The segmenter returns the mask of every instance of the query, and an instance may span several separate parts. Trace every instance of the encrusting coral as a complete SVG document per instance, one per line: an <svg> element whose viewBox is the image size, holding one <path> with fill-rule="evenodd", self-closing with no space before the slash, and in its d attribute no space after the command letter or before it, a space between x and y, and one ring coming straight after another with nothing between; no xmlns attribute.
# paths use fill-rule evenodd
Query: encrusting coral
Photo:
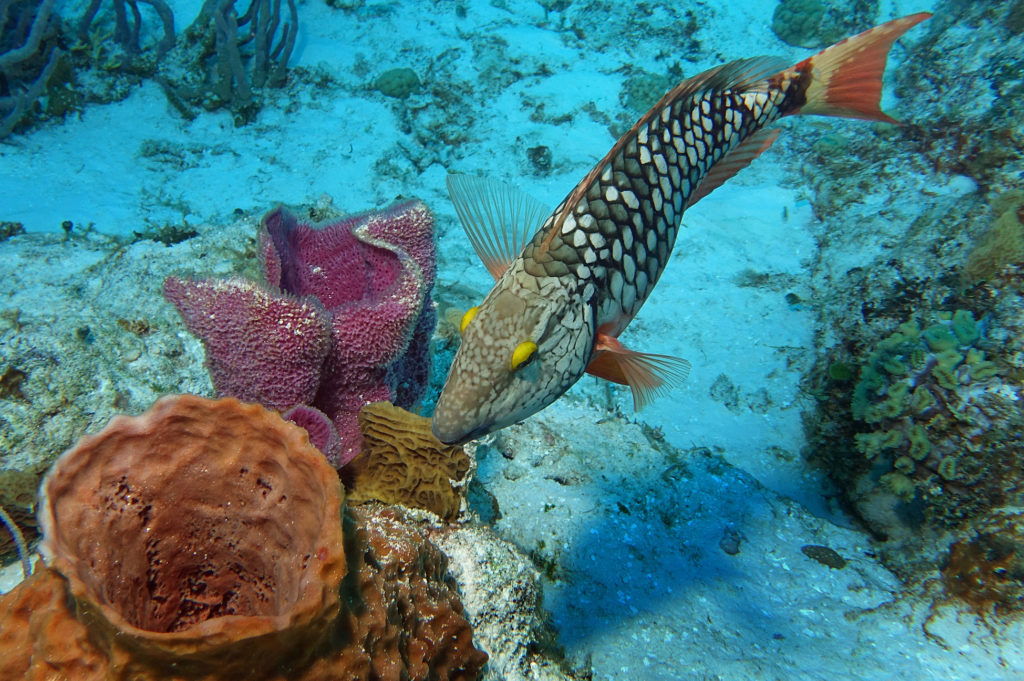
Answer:
<svg viewBox="0 0 1024 681"><path fill-rule="evenodd" d="M282 411L303 403L322 411L332 422L340 442L336 453L327 451L334 466L343 466L359 452L362 439L356 418L363 404L384 400L407 408L421 398L429 375L429 341L437 319L430 297L436 269L432 216L422 202L414 201L316 226L302 222L281 207L264 216L259 252L268 287L239 279L194 281L169 276L164 287L165 296L177 307L189 329L203 340L213 383L219 394L254 401ZM302 417L316 418L311 411Z"/></svg>
<svg viewBox="0 0 1024 681"><path fill-rule="evenodd" d="M822 404L811 443L850 504L881 543L879 552L886 564L909 583L924 583L941 570L948 594L975 607L1004 613L1024 607L1024 575L1015 552L992 548L1020 545L1024 502L1024 415L1019 408L1024 392L1024 270L1010 265L985 283L955 294L956 307L942 312L920 310L894 330L873 339L866 333L859 350L838 360L836 354L850 351L840 346L822 373L819 394ZM987 566L969 567L974 556L983 556Z"/></svg>
<svg viewBox="0 0 1024 681"><path fill-rule="evenodd" d="M213 401L191 395L162 398L140 418L117 417L98 435L86 437L60 458L44 481L40 518L44 533L43 552L47 565L0 600L0 679L339 679L475 679L487 656L476 649L441 553L393 510L372 506L344 514L338 476L301 429L262 407L227 399Z"/></svg>
<svg viewBox="0 0 1024 681"><path fill-rule="evenodd" d="M1024 547L1020 541L1024 534L1024 518L1018 509L999 509L981 520L975 528L973 534L954 543L950 548L941 568L942 581L948 593L967 602L981 613L993 612L998 615L1020 610L1024 601Z"/></svg>
<svg viewBox="0 0 1024 681"><path fill-rule="evenodd" d="M926 523L953 524L977 511L978 503L989 504L988 482L1008 460L993 433L1003 427L1005 413L1018 398L1016 389L1002 380L1000 366L986 357L981 328L970 311L959 309L923 329L914 321L902 324L896 332L879 342L863 367L852 399L852 416L871 426L871 430L856 435L857 446L876 471L885 466L890 468L879 476L880 490L907 502L917 499L922 505ZM865 488L860 491L869 497L877 494Z"/></svg>
<svg viewBox="0 0 1024 681"><path fill-rule="evenodd" d="M1012 190L998 196L990 203L996 217L994 221L980 237L969 252L964 268L964 274L968 282L986 281L997 275L1007 265L1024 262L1024 190Z"/></svg>
<svg viewBox="0 0 1024 681"><path fill-rule="evenodd" d="M359 414L359 424L364 437L364 450L341 471L349 491L349 501L356 502L372 499L413 508L431 511L447 521L454 520L462 508L472 466L470 458L460 446L445 445L436 439L430 429L430 420L385 402L376 402L363 407Z"/></svg>

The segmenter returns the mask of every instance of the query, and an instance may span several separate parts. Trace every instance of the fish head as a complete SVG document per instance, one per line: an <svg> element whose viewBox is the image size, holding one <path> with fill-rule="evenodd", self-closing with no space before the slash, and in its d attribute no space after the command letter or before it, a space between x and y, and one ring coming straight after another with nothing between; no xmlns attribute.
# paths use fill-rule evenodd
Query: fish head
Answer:
<svg viewBox="0 0 1024 681"><path fill-rule="evenodd" d="M518 422L549 405L582 376L592 353L594 333L589 306L572 303L572 297L555 279L539 283L530 279L526 285L503 285L504 278L478 308L469 311L463 319L462 340L432 417L432 431L440 441L451 444L466 442Z"/></svg>

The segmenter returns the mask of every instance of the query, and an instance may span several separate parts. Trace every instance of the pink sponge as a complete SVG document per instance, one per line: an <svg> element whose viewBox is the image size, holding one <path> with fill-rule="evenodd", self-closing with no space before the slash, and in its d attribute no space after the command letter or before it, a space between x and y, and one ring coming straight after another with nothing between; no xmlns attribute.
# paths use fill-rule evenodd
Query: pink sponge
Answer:
<svg viewBox="0 0 1024 681"><path fill-rule="evenodd" d="M294 405L311 403L319 386L321 369L330 348L330 327L328 317L322 306L314 299L304 301L266 289L252 282L239 279L195 281L169 277L164 282L164 296L177 307L189 329L205 342L207 353L207 364L214 384L220 394L282 410Z"/></svg>
<svg viewBox="0 0 1024 681"><path fill-rule="evenodd" d="M428 344L436 319L430 296L436 269L432 216L421 202L412 201L318 226L306 224L281 207L263 217L259 254L270 290L246 281L189 281L171 277L165 283L165 296L177 307L189 329L205 342L211 376L218 393L256 402L281 410L300 405L316 406L332 421L341 443L331 461L340 468L359 452L362 440L356 419L360 408L371 401L387 400L407 408L421 398L428 379Z"/></svg>

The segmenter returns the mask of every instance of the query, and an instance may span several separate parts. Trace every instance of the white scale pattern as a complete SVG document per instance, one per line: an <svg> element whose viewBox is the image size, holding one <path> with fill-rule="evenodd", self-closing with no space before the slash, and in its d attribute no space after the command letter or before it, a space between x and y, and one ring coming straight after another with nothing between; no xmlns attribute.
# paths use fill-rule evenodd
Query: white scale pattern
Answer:
<svg viewBox="0 0 1024 681"><path fill-rule="evenodd" d="M583 300L596 306L598 326L616 318L631 318L653 288L671 252L686 200L711 168L722 156L774 118L786 94L776 93L711 93L672 103L639 128L635 136L623 143L618 154L602 169L575 208L568 212L560 230L567 244L572 246L578 259L569 271L579 279L575 288Z"/></svg>

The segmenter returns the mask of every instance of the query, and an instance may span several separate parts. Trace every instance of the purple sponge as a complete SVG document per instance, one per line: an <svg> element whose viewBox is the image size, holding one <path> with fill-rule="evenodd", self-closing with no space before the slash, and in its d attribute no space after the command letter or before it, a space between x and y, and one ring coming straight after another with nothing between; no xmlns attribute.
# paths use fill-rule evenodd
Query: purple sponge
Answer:
<svg viewBox="0 0 1024 681"><path fill-rule="evenodd" d="M194 281L170 277L164 284L165 297L179 309L187 327L205 343L212 380L219 394L257 402L283 411L301 404L318 408L333 422L340 442L337 454L326 452L338 468L359 453L362 441L357 422L358 409L369 402L387 400L407 408L421 398L428 379L428 346L436 318L430 296L436 269L432 216L421 202L412 201L318 226L302 222L281 207L264 216L259 250L269 289L239 279Z"/></svg>

